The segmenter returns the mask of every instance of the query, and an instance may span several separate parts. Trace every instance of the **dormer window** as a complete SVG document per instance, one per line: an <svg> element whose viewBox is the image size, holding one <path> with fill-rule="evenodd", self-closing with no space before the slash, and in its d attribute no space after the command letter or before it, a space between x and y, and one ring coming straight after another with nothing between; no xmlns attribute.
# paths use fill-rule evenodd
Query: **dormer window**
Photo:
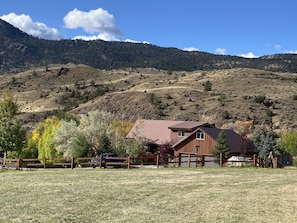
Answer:
<svg viewBox="0 0 297 223"><path fill-rule="evenodd" d="M185 136L185 132L183 131L178 131L178 137L182 137Z"/></svg>
<svg viewBox="0 0 297 223"><path fill-rule="evenodd" d="M199 130L199 131L196 132L196 139L199 140L204 140L204 132L203 132Z"/></svg>

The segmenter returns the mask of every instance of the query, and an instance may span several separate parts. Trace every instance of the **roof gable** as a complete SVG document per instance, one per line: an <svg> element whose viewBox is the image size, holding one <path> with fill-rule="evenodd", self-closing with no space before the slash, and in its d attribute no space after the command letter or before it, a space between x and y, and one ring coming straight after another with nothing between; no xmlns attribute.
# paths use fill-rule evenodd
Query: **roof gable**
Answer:
<svg viewBox="0 0 297 223"><path fill-rule="evenodd" d="M241 141L242 137L236 133L232 130L227 129L223 129L208 127L202 127L204 126L197 128L192 134L185 138L179 141L173 145L173 149L175 147L186 140L187 140L195 134L196 134L197 131L201 131L208 135L209 136L214 140L217 141L218 136L221 131L224 131L226 135L226 144L229 148L231 153L236 152L237 152L239 145Z"/></svg>

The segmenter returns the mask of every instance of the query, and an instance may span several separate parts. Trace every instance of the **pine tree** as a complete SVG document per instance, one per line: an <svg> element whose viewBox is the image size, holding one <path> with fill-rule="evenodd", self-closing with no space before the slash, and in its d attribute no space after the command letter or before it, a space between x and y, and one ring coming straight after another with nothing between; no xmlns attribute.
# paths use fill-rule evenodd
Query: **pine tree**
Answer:
<svg viewBox="0 0 297 223"><path fill-rule="evenodd" d="M212 148L212 153L219 161L220 157L221 152L222 153L224 158L225 157L226 157L229 151L229 147L226 144L226 133L223 131L222 131L218 134L217 143L213 149Z"/></svg>
<svg viewBox="0 0 297 223"><path fill-rule="evenodd" d="M273 154L277 153L278 149L277 142L277 136L274 132L265 130L264 128L258 128L253 134L251 139L258 150L259 152L259 157L262 158L268 157L271 151Z"/></svg>

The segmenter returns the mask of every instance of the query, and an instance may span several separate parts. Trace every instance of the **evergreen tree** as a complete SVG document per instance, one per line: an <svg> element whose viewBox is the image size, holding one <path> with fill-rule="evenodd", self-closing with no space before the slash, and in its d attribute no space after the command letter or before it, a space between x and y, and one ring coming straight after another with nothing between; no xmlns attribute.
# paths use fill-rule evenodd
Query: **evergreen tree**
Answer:
<svg viewBox="0 0 297 223"><path fill-rule="evenodd" d="M258 128L260 129L256 129L251 138L256 148L258 149L260 158L267 158L271 152L274 154L278 152L277 140L277 136L274 132L270 131L267 131L267 130L263 128Z"/></svg>
<svg viewBox="0 0 297 223"><path fill-rule="evenodd" d="M218 134L217 143L213 149L212 150L212 154L218 159L220 158L220 154L222 153L224 158L225 157L227 156L229 151L229 147L226 144L226 133L223 131L222 131Z"/></svg>
<svg viewBox="0 0 297 223"><path fill-rule="evenodd" d="M16 116L18 112L18 106L13 100L12 95L8 92L3 95L3 96L0 103L0 150L3 151L8 151L10 152L15 151L17 156L21 155L20 154L22 149L23 149L26 138L26 132L22 127L20 123L16 118Z"/></svg>

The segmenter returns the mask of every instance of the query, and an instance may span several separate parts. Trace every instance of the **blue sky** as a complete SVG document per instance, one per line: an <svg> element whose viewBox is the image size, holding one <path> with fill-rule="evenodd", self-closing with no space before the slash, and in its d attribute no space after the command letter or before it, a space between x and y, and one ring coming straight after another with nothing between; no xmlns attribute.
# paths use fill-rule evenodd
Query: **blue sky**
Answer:
<svg viewBox="0 0 297 223"><path fill-rule="evenodd" d="M5 20L24 31L33 35L48 39L68 39L79 38L87 40L98 39L120 41L143 42L165 47L174 47L184 50L196 50L213 53L251 57L280 53L297 53L297 0L291 0L159 0L0 0L0 18Z"/></svg>

